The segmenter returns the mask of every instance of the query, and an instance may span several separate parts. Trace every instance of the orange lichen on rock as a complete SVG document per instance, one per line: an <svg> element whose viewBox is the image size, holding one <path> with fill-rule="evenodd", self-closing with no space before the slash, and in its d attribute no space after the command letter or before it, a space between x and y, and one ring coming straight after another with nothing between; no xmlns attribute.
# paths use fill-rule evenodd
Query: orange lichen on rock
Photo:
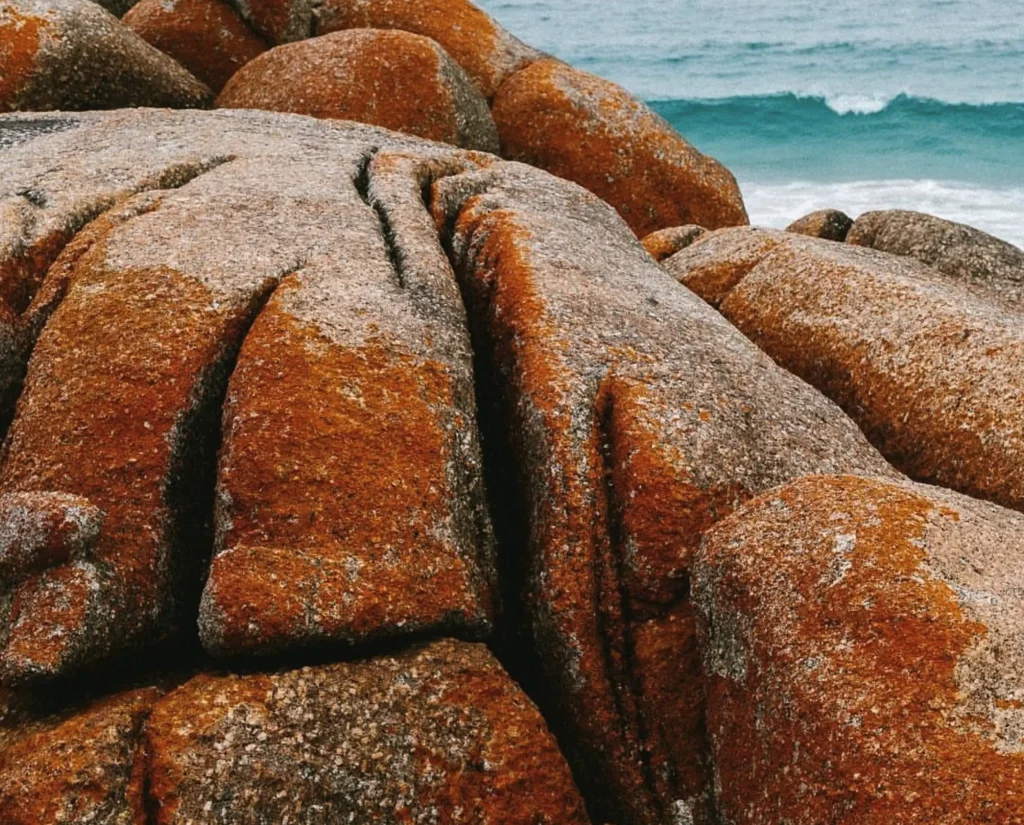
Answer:
<svg viewBox="0 0 1024 825"><path fill-rule="evenodd" d="M0 110L11 110L17 108L20 93L32 76L35 60L38 54L40 45L40 32L51 24L44 16L21 14L16 6L5 2L0 8Z"/></svg>
<svg viewBox="0 0 1024 825"><path fill-rule="evenodd" d="M269 46L255 33L226 0L141 0L123 17L122 22L150 44L172 57L215 92L219 92L234 73L244 65L267 50Z"/></svg>
<svg viewBox="0 0 1024 825"><path fill-rule="evenodd" d="M6 825L42 825L46 823L136 823L144 821L145 811L140 771L142 759L142 727L158 694L156 690L146 689L111 697L69 716L27 726L23 733L14 730L12 739L0 753L0 820Z"/></svg>
<svg viewBox="0 0 1024 825"><path fill-rule="evenodd" d="M521 42L498 25L489 15L467 0L325 0L315 12L317 35L343 29L362 28L399 29L428 37L438 43L466 72L486 99L490 100L508 76L524 66L541 57L540 53ZM282 0L257 0L254 6L279 4Z"/></svg>
<svg viewBox="0 0 1024 825"><path fill-rule="evenodd" d="M525 593L552 711L599 820L629 823L711 822L692 608L688 604L689 567L703 532L748 496L825 466L891 475L884 462L835 406L773 365L697 297L675 285L649 256L614 210L580 188L516 164L495 164L486 169L443 178L432 188L432 206L438 226L450 233L450 245L491 395L507 417L499 429L508 442L493 460L512 464L521 493L526 546L506 549L523 560ZM661 659L669 648L679 648L680 655Z"/></svg>
<svg viewBox="0 0 1024 825"><path fill-rule="evenodd" d="M642 241L644 247L655 260L661 261L688 247L705 235L708 231L702 227L693 224L659 230L644 237Z"/></svg>
<svg viewBox="0 0 1024 825"><path fill-rule="evenodd" d="M839 210L831 209L825 209L810 213L787 226L785 231L812 237L839 242L845 241L854 223L849 216Z"/></svg>
<svg viewBox="0 0 1024 825"><path fill-rule="evenodd" d="M510 76L495 96L492 109L504 157L532 164L583 186L615 207L640 238L660 229L695 223L708 229L747 224L747 215L733 175L715 160L700 153L650 109L619 86L552 59L542 59Z"/></svg>
<svg viewBox="0 0 1024 825"><path fill-rule="evenodd" d="M325 118L355 120L458 146L494 152L498 149L497 134L486 103L457 64L432 40L406 32L363 29L337 33L277 47L249 63L233 76L217 99L218 108L251 108L290 112Z"/></svg>
<svg viewBox="0 0 1024 825"><path fill-rule="evenodd" d="M717 526L707 538L696 565L694 592L700 615L703 656L708 679L708 726L712 742L721 815L737 825L844 823L851 825L1013 823L1024 821L1024 715L1017 707L1024 673L1023 612L1019 594L1024 583L1017 551L1024 540L1024 519L1017 513L932 488L848 477L810 477L762 497Z"/></svg>
<svg viewBox="0 0 1024 825"><path fill-rule="evenodd" d="M588 825L585 809L567 766L539 713L483 646L444 641L393 656L266 675L195 678L157 703L147 727L151 776L150 793L157 800L154 823L165 825L212 821L210 811L229 822L286 821L297 812L315 810L323 822L387 822L468 822L491 825Z"/></svg>

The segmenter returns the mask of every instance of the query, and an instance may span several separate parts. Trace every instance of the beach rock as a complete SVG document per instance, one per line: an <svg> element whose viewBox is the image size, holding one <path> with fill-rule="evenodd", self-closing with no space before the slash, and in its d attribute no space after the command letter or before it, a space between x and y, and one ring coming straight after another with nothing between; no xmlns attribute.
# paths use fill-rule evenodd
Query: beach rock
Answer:
<svg viewBox="0 0 1024 825"><path fill-rule="evenodd" d="M456 284L420 193L433 164L470 162L461 152L368 127L261 113L133 111L113 113L12 118L17 141L0 150L0 204L22 220L1 224L12 292L29 308L13 319L28 343L15 354L31 358L0 466L0 494L28 501L25 532L8 523L9 564L22 578L0 603L0 675L11 685L61 675L136 649L152 649L180 628L193 629L208 556L218 550L203 603L202 638L218 653L240 653L431 632L480 636L490 624L494 570L477 435L469 338ZM407 154L424 170L398 168L380 194L368 169L375 152ZM26 263L54 232L67 243L45 276ZM61 533L67 502L102 519L99 528ZM220 467L216 459L225 392L228 396Z"/></svg>
<svg viewBox="0 0 1024 825"><path fill-rule="evenodd" d="M269 48L266 44L225 0L141 0L123 18L122 23L159 50L172 57L215 92L219 92L237 70Z"/></svg>
<svg viewBox="0 0 1024 825"><path fill-rule="evenodd" d="M745 275L720 302L721 313L783 366L821 390L850 414L880 451L898 468L914 479L944 486L1016 509L1024 509L1024 420L1019 413L1024 403L1024 326L1014 308L974 287L958 284L916 261L857 247L791 235L751 267L744 261ZM700 244L669 260L668 269L693 290L719 301L723 292L713 283L706 294L701 280L690 275L679 259L698 249ZM732 265L731 251L725 249L723 267Z"/></svg>
<svg viewBox="0 0 1024 825"><path fill-rule="evenodd" d="M494 99L492 111L505 157L534 165L581 185L613 205L640 238L663 228L694 224L712 229L748 223L740 192L731 173L717 161L700 153L643 103L618 86L553 59L541 59L513 74L501 87Z"/></svg>
<svg viewBox="0 0 1024 825"><path fill-rule="evenodd" d="M145 688L101 700L84 710L65 714L61 717L16 725L0 734L0 820L7 825L77 825L81 823L102 823L106 825L133 825L143 821L145 807L142 756L143 725L159 693Z"/></svg>
<svg viewBox="0 0 1024 825"><path fill-rule="evenodd" d="M231 79L217 99L217 108L253 108L364 122L466 148L495 152L498 148L496 129L485 101L459 66L433 40L407 32L361 29L334 33L306 41L279 46L245 66Z"/></svg>
<svg viewBox="0 0 1024 825"><path fill-rule="evenodd" d="M685 225L687 226L673 227L657 231L646 236L642 242L648 253L658 261L662 261L689 246L706 234L707 230L702 227L694 225Z"/></svg>
<svg viewBox="0 0 1024 825"><path fill-rule="evenodd" d="M710 822L709 789L703 741L703 708L692 606L688 598L690 562L704 531L751 495L809 473L837 471L895 475L838 408L775 365L701 300L679 286L654 262L613 209L581 188L518 164L505 163L438 179L431 191L432 212L445 233L466 300L476 351L482 408L489 410L490 467L512 468L513 484L496 494L522 526L502 535L523 535L523 543L503 547L506 560L521 559L524 594L540 659L549 717L557 726L598 822L629 823Z"/></svg>
<svg viewBox="0 0 1024 825"><path fill-rule="evenodd" d="M663 261L663 266L679 281L713 305L717 307L729 292L770 252L788 241L787 233L781 231L751 227L735 227L704 234L697 242Z"/></svg>
<svg viewBox="0 0 1024 825"><path fill-rule="evenodd" d="M503 82L517 70L542 57L541 53L519 41L482 10L467 0L325 0L318 4L314 13L313 32L318 35L344 29L360 28L399 29L431 38L438 43L466 72L486 99L491 100ZM272 10L286 5L280 0L249 0L253 16L273 16ZM284 27L270 23L266 30L282 32ZM302 38L308 30L296 25L293 30ZM305 0L290 0L292 8L299 6ZM293 39L287 36L276 39Z"/></svg>
<svg viewBox="0 0 1024 825"><path fill-rule="evenodd" d="M720 813L724 821L745 825L843 823L847 825L947 825L1024 822L1024 571L1019 560L1024 541L1024 518L1011 511L934 488L846 477L806 478L754 501L710 531L695 563L693 593L699 611L704 663L708 678L708 727L713 746Z"/></svg>
<svg viewBox="0 0 1024 825"><path fill-rule="evenodd" d="M900 210L867 212L857 219L847 238L849 243L916 259L936 269L954 280L975 284L1009 300L1018 301L1024 299L1024 250L975 228L922 213Z"/></svg>
<svg viewBox="0 0 1024 825"><path fill-rule="evenodd" d="M356 822L425 822L506 825L587 825L587 816L568 768L539 713L483 646L444 641L394 656L265 675L197 677L156 704L146 730L149 753L149 789L159 823Z"/></svg>
<svg viewBox="0 0 1024 825"><path fill-rule="evenodd" d="M193 107L207 105L212 97L209 90L172 59L151 46L100 6L88 0L4 0L0 5L0 111L107 109L136 106Z"/></svg>
<svg viewBox="0 0 1024 825"><path fill-rule="evenodd" d="M785 230L789 232L834 241L841 242L845 240L853 224L853 220L843 212L833 209L824 209L809 214L793 222Z"/></svg>

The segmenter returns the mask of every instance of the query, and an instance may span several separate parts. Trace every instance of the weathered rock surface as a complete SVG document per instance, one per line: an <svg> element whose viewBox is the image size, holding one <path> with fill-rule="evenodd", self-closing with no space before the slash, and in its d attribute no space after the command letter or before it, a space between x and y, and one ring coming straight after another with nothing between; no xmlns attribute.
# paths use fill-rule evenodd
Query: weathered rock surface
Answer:
<svg viewBox="0 0 1024 825"><path fill-rule="evenodd" d="M356 29L279 46L247 64L233 76L217 99L217 108L246 108L298 113L324 118L355 120L458 146L492 152L498 151L497 132L486 102L463 71L434 40L407 32Z"/></svg>
<svg viewBox="0 0 1024 825"><path fill-rule="evenodd" d="M833 209L825 209L813 212L795 221L785 228L787 232L828 240L840 242L845 240L854 222L851 218L841 211Z"/></svg>
<svg viewBox="0 0 1024 825"><path fill-rule="evenodd" d="M1016 301L1024 300L1024 250L975 228L922 213L900 210L867 212L857 219L847 238L849 243L916 259L934 268L953 279L981 286L1005 298Z"/></svg>
<svg viewBox="0 0 1024 825"><path fill-rule="evenodd" d="M202 635L212 650L231 653L439 630L478 636L489 624L493 571L490 530L484 506L468 336L455 282L434 234L421 254L414 226L402 242L392 240L366 190L369 158L376 149L411 153L423 163L459 153L375 129L266 114L132 111L116 114L9 120L13 145L0 152L9 293L32 305L11 327L30 343L13 352L23 358L40 330L0 467L0 490L28 510L26 533L11 523L10 564L22 577L2 604L0 672L10 682L55 675L162 638L179 626L193 626L203 567L211 548L214 486L217 482L217 555L203 605ZM37 525L62 516L65 498L103 516L100 528L64 534L55 527L37 541ZM432 226L418 193L422 184L412 169L388 189L397 206L412 191L421 223ZM48 252L93 217L66 246L38 291L40 243ZM221 466L216 468L221 402L233 370ZM428 279L427 260L446 264Z"/></svg>
<svg viewBox="0 0 1024 825"><path fill-rule="evenodd" d="M553 59L541 59L513 74L500 88L493 101L492 112L497 126L504 157L532 164L581 185L613 205L639 237L673 226L696 224L711 229L748 223L740 192L731 173L717 161L700 153L643 103L618 86Z"/></svg>
<svg viewBox="0 0 1024 825"><path fill-rule="evenodd" d="M211 92L178 64L121 24L112 14L90 0L4 0L0 5L0 111L22 110L103 109L136 106L196 107L210 103Z"/></svg>
<svg viewBox="0 0 1024 825"><path fill-rule="evenodd" d="M558 723L599 822L650 823L709 821L700 682L692 608L687 597L691 559L703 532L749 496L807 473L836 470L895 475L837 407L780 369L693 294L678 288L645 251L615 211L582 189L516 164L503 165L440 179L433 185L432 206L439 227L451 227L450 245L469 311L485 395L504 416L491 430L510 441L507 455L491 442L492 464L514 466L519 497L508 506L525 521L525 547L505 547L506 556L526 559L526 595L553 705L549 718Z"/></svg>
<svg viewBox="0 0 1024 825"><path fill-rule="evenodd" d="M656 261L661 261L688 247L706 234L707 230L702 227L694 225L687 225L678 227L672 227L654 232L643 238L642 244L648 252Z"/></svg>
<svg viewBox="0 0 1024 825"><path fill-rule="evenodd" d="M428 37L440 44L466 72L486 99L490 100L505 80L520 68L542 57L541 53L519 41L482 10L467 0L325 0L305 16L296 13L306 0L249 0L253 19L270 18L274 21L264 25L266 32L277 32L276 40L285 40L308 36L309 30L319 35L343 29L362 28L399 29ZM307 19L312 14L312 28L295 21L290 27L279 24L280 9L293 8L291 18Z"/></svg>
<svg viewBox="0 0 1024 825"><path fill-rule="evenodd" d="M244 65L267 50L269 46L255 33L226 0L141 0L123 18L123 23L150 44L174 59L215 92L219 92L234 73Z"/></svg>
<svg viewBox="0 0 1024 825"><path fill-rule="evenodd" d="M720 814L735 825L843 823L847 825L1007 823L1024 821L1024 573L1019 558L1024 542L1024 519L1019 514L934 488L845 477L807 478L754 501L710 532L694 566L694 598L699 608L708 685L708 727L714 747Z"/></svg>
<svg viewBox="0 0 1024 825"><path fill-rule="evenodd" d="M945 486L1016 509L1024 509L1024 417L1024 322L1014 307L977 288L956 283L915 261L870 250L792 235L772 248L762 249L757 264L725 246L720 257L690 270L689 258L711 241L706 240L665 262L668 269L687 286L720 305L721 313L783 366L815 386L842 406L893 464L913 478ZM747 273L723 290L719 282L702 281L702 271L731 269Z"/></svg>

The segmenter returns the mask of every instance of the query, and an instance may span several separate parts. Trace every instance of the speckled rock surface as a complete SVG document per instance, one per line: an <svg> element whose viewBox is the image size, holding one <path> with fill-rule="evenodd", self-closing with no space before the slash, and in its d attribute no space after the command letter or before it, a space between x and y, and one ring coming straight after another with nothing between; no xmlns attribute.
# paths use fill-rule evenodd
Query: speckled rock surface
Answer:
<svg viewBox="0 0 1024 825"><path fill-rule="evenodd" d="M484 396L499 413L492 422L491 465L514 467L516 495L510 507L524 523L524 545L503 548L505 555L525 561L525 594L551 700L549 719L558 724L599 822L648 823L709 822L703 758L701 689L688 590L690 561L704 530L752 494L813 471L893 473L835 406L776 366L694 295L682 289L654 262L613 209L582 189L514 163L440 179L433 185L432 210L449 243L467 302Z"/></svg>
<svg viewBox="0 0 1024 825"><path fill-rule="evenodd" d="M858 218L846 239L849 243L916 259L931 266L954 280L979 285L1006 299L1017 301L1024 299L1024 250L975 228L922 213L900 210L867 212Z"/></svg>
<svg viewBox="0 0 1024 825"><path fill-rule="evenodd" d="M204 605L203 636L218 653L444 629L476 635L488 626L493 568L479 462L467 331L451 270L397 269L403 243L414 260L443 260L435 231L430 249L420 254L416 225L397 243L369 201L368 163L375 150L410 151L422 162L470 156L369 127L270 114L133 111L106 115L7 118L8 146L0 151L4 222L0 228L14 310L29 307L11 323L35 347L0 467L0 493L38 497L32 529L15 537L10 565L24 576L2 602L0 672L10 683L64 673L192 626L212 534L214 483L218 483L217 560ZM77 496L102 515L102 526L85 541L34 537L62 496ZM396 216L408 191L415 193L420 223L431 225L412 169L379 197L395 199ZM216 468L221 403L233 370L221 467ZM78 228L39 287L42 260ZM304 602L297 614L281 590Z"/></svg>
<svg viewBox="0 0 1024 825"><path fill-rule="evenodd" d="M833 209L825 209L810 213L787 226L785 231L826 240L841 242L845 240L853 224L853 220L847 215L841 211Z"/></svg>
<svg viewBox="0 0 1024 825"><path fill-rule="evenodd" d="M466 148L496 152L498 145L496 129L486 102L460 67L432 39L406 32L356 29L279 46L249 63L233 76L217 99L217 108L249 108L359 121Z"/></svg>
<svg viewBox="0 0 1024 825"><path fill-rule="evenodd" d="M1024 322L1015 308L977 287L959 284L913 260L848 245L791 235L753 266L743 258L743 269L748 272L725 297L713 283L706 297L721 301L720 312L783 366L815 386L842 405L893 464L917 480L934 483L1018 509L1024 509L1024 416ZM705 246L706 240L666 262L668 269L691 288L705 294L683 258ZM733 251L726 247L715 267L733 266Z"/></svg>
<svg viewBox="0 0 1024 825"><path fill-rule="evenodd" d="M648 107L615 84L573 68L554 59L542 59L517 72L504 83L493 100L492 112L498 128L503 157L530 163L583 186L613 205L640 238L660 229L695 223L709 229L748 223L742 198L732 174L715 160L700 153Z"/></svg>
<svg viewBox="0 0 1024 825"><path fill-rule="evenodd" d="M311 30L318 35L342 29L363 28L398 29L426 36L438 42L468 74L484 97L490 100L504 81L517 70L542 56L539 52L521 42L505 30L492 18L468 0L324 0L316 6ZM274 8L284 6L283 0L248 0L255 16L259 7ZM291 6L299 6L303 0L290 0Z"/></svg>
<svg viewBox="0 0 1024 825"><path fill-rule="evenodd" d="M642 243L645 248L657 261L661 261L686 248L706 234L707 230L702 227L690 224L685 226L672 227L654 232L643 238Z"/></svg>
<svg viewBox="0 0 1024 825"><path fill-rule="evenodd" d="M241 67L268 49L267 43L255 33L226 0L141 0L122 18L124 24L153 46L172 57L215 92L219 92L230 77Z"/></svg>
<svg viewBox="0 0 1024 825"><path fill-rule="evenodd" d="M679 281L713 305L717 307L733 287L738 283L771 251L788 240L788 236L783 231L749 227L737 227L724 229L705 234L693 244L663 261L663 266Z"/></svg>
<svg viewBox="0 0 1024 825"><path fill-rule="evenodd" d="M808 478L764 496L721 523L709 534L695 564L694 597L699 608L708 684L708 723L716 760L716 783L723 819L736 825L813 825L837 821L847 825L1013 823L1024 821L1024 574L1019 558L1024 542L1024 519L1017 513L933 488L843 477Z"/></svg>
<svg viewBox="0 0 1024 825"><path fill-rule="evenodd" d="M0 4L0 113L13 110L102 109L135 106L195 107L210 103L210 90L172 60L122 25L112 14L90 0L3 0Z"/></svg>
<svg viewBox="0 0 1024 825"><path fill-rule="evenodd" d="M156 799L154 821L163 825L221 823L244 825L268 822L478 823L482 825L587 825L583 804L566 764L537 710L483 646L445 641L394 656L267 675L198 677L157 703L147 727L151 795Z"/></svg>

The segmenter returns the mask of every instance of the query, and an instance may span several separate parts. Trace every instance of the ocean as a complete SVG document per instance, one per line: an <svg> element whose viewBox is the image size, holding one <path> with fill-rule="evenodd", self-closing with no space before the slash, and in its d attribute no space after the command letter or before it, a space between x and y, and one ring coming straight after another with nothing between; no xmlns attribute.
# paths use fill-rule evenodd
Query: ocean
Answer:
<svg viewBox="0 0 1024 825"><path fill-rule="evenodd" d="M753 224L781 228L812 209L838 207L854 217L869 209L908 208L968 223L1024 247L1024 1L1014 0L763 0L478 0L481 6L521 39L574 65L617 82L647 102L702 151L723 161L738 178Z"/></svg>

